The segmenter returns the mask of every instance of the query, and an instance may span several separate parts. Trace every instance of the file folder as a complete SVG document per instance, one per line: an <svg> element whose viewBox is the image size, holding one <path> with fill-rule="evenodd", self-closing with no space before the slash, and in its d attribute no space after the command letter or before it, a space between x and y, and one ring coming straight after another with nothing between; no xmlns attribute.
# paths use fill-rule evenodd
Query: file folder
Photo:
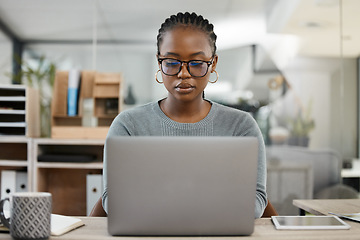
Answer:
<svg viewBox="0 0 360 240"><path fill-rule="evenodd" d="M20 171L16 171L15 187L15 191L18 192L27 192L28 190L27 172Z"/></svg>
<svg viewBox="0 0 360 240"><path fill-rule="evenodd" d="M102 175L100 174L88 174L87 177L86 187L87 187L86 191L87 197L87 215L89 215L91 211L95 204L102 195L103 190L102 179Z"/></svg>
<svg viewBox="0 0 360 240"><path fill-rule="evenodd" d="M10 198L10 195L14 193L16 190L16 171L10 170L2 170L1 173L1 199L8 198ZM9 204L5 204L4 206L4 210L6 211L10 211L10 206Z"/></svg>

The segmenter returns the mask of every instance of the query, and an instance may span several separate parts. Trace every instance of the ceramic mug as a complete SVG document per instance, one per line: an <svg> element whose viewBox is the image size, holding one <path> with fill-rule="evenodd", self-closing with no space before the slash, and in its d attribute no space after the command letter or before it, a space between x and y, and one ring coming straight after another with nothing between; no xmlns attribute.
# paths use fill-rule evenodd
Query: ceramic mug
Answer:
<svg viewBox="0 0 360 240"><path fill-rule="evenodd" d="M0 201L0 218L5 227L9 228L11 236L16 239L46 239L50 236L51 230L51 222L52 202L52 198L51 193L41 192L19 192L11 195L11 201L7 198ZM11 206L10 209L10 219L5 217L3 209L5 201L10 201Z"/></svg>

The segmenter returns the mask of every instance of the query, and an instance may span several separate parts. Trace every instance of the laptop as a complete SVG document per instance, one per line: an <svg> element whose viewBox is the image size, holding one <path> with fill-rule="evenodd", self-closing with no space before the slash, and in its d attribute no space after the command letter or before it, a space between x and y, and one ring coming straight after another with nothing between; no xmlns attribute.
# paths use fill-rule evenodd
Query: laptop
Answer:
<svg viewBox="0 0 360 240"><path fill-rule="evenodd" d="M108 188L108 231L110 235L129 236L228 236L251 235L254 228L258 149L258 143L256 137L160 137L149 136L145 137L111 137L106 140Z"/></svg>

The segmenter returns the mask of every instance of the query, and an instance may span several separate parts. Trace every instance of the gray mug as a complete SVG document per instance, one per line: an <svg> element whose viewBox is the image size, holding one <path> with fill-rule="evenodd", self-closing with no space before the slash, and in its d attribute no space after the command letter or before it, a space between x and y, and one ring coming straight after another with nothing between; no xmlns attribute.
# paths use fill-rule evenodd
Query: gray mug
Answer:
<svg viewBox="0 0 360 240"><path fill-rule="evenodd" d="M11 236L16 239L46 239L50 236L51 232L51 223L52 201L52 197L50 193L42 192L19 192L11 195L11 201L7 198L0 201L0 218L5 227L9 228ZM11 206L10 209L10 219L6 218L4 214L3 208L5 201L10 201Z"/></svg>

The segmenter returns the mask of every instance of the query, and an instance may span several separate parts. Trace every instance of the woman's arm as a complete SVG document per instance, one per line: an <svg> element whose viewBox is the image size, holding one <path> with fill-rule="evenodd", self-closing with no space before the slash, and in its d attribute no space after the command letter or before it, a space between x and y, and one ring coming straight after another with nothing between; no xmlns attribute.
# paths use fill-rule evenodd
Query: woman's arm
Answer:
<svg viewBox="0 0 360 240"><path fill-rule="evenodd" d="M110 127L106 138L110 137L111 136L129 136L131 135L131 131L129 129L129 118L126 113L122 113L115 118ZM104 146L103 163L103 183L102 204L105 211L106 212L108 212L107 195L108 197L107 186L107 160L106 145L106 141Z"/></svg>

